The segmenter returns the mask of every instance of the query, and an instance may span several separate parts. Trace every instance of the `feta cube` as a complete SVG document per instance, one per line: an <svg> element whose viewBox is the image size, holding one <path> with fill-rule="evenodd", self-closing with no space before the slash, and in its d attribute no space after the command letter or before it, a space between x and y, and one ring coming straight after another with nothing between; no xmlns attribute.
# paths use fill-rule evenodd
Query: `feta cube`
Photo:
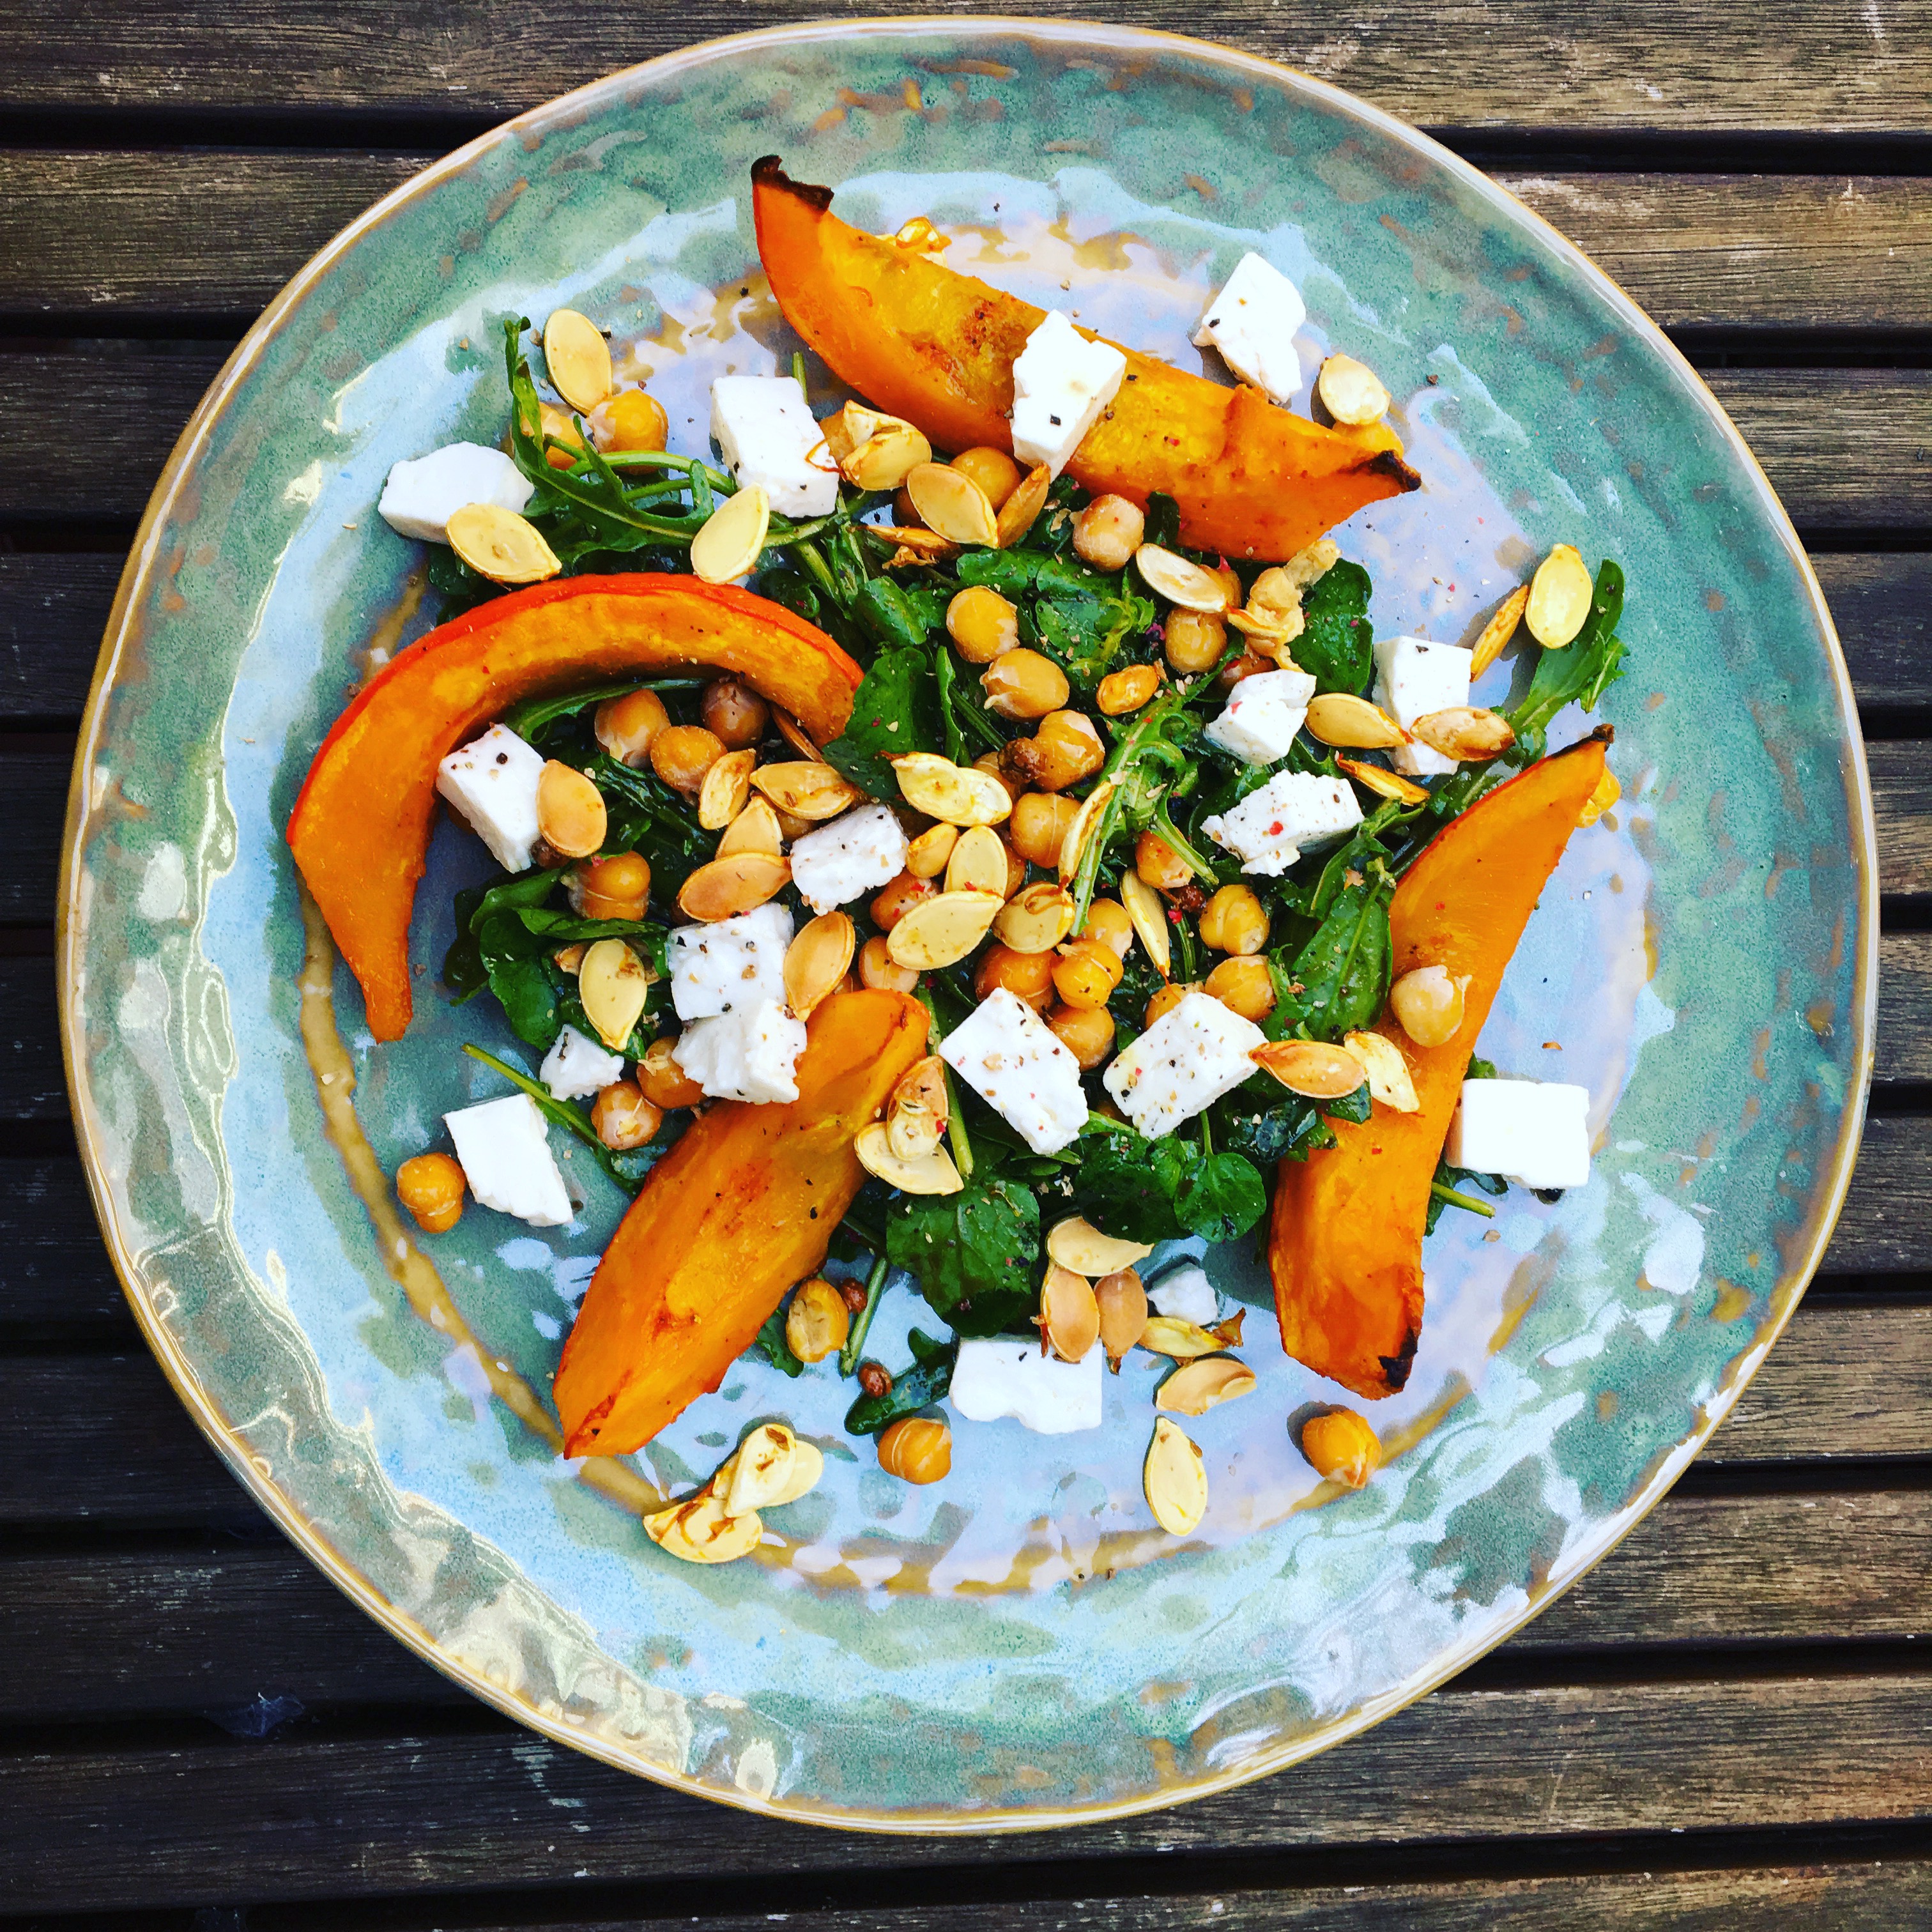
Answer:
<svg viewBox="0 0 1932 1932"><path fill-rule="evenodd" d="M798 1097L794 1070L808 1041L806 1025L788 1012L782 1000L768 999L720 1016L697 1020L686 1026L672 1052L676 1064L710 1096L757 1104L795 1101Z"/></svg>
<svg viewBox="0 0 1932 1932"><path fill-rule="evenodd" d="M1165 1276L1148 1288L1148 1298L1158 1313L1164 1316L1188 1321L1203 1328L1210 1327L1219 1318L1219 1297L1203 1268L1190 1265Z"/></svg>
<svg viewBox="0 0 1932 1932"><path fill-rule="evenodd" d="M773 511L792 518L826 515L837 508L838 475L801 386L794 376L725 376L712 382L711 431L729 471L740 484L764 488Z"/></svg>
<svg viewBox="0 0 1932 1932"><path fill-rule="evenodd" d="M955 1412L964 1420L986 1421L1010 1418L1034 1432L1054 1436L1098 1428L1102 1420L1102 1351L1096 1342L1078 1364L1042 1354L1037 1341L999 1337L961 1341L947 1397Z"/></svg>
<svg viewBox="0 0 1932 1932"><path fill-rule="evenodd" d="M467 442L460 442L443 447L422 458L400 461L391 467L377 507L379 514L402 536L446 544L448 517L470 503L488 503L520 513L535 489L505 452Z"/></svg>
<svg viewBox="0 0 1932 1932"><path fill-rule="evenodd" d="M1202 829L1214 842L1241 859L1244 872L1276 877L1297 861L1303 846L1322 844L1352 830L1361 822L1362 813L1353 788L1346 779L1306 773L1281 772L1225 814L1210 815L1202 821Z"/></svg>
<svg viewBox="0 0 1932 1932"><path fill-rule="evenodd" d="M824 914L884 885L904 868L908 841L898 819L886 806L874 804L860 807L794 841L791 848L792 882L814 913Z"/></svg>
<svg viewBox="0 0 1932 1932"><path fill-rule="evenodd" d="M1010 1123L1036 1154L1047 1154L1062 1150L1078 1136L1088 1113L1077 1060L1031 1008L1007 988L999 988L945 1039L939 1054L965 1082Z"/></svg>
<svg viewBox="0 0 1932 1932"><path fill-rule="evenodd" d="M563 1180L548 1145L543 1118L529 1096L520 1093L447 1113L444 1118L470 1192L481 1205L520 1218L536 1227L563 1226L572 1220L572 1209Z"/></svg>
<svg viewBox="0 0 1932 1932"><path fill-rule="evenodd" d="M572 1027L566 1024L542 1064L538 1076L555 1099L563 1100L585 1097L622 1078L625 1064L622 1055L610 1052Z"/></svg>
<svg viewBox="0 0 1932 1932"><path fill-rule="evenodd" d="M541 754L506 727L498 724L440 761L436 789L475 831L506 870L516 873L530 867L540 836L537 808L538 788L545 762Z"/></svg>
<svg viewBox="0 0 1932 1932"><path fill-rule="evenodd" d="M1235 686L1220 714L1206 728L1206 737L1253 766L1269 764L1286 756L1304 723L1309 702L1316 694L1316 678L1298 669L1283 668L1246 677Z"/></svg>
<svg viewBox="0 0 1932 1932"><path fill-rule="evenodd" d="M694 924L673 930L667 951L674 1006L680 1018L688 1022L732 1014L772 1000L784 1003L783 960L794 932L791 916L783 906L772 902L751 912L714 922Z"/></svg>
<svg viewBox="0 0 1932 1932"><path fill-rule="evenodd" d="M1168 1133L1244 1082L1257 1070L1250 1054L1266 1040L1261 1029L1210 995L1191 992L1115 1058L1102 1074L1102 1083L1142 1135L1150 1139Z"/></svg>
<svg viewBox="0 0 1932 1932"><path fill-rule="evenodd" d="M1304 303L1292 283L1263 256L1251 251L1244 256L1222 289L1208 305L1192 341L1199 347L1215 346L1232 371L1280 404L1288 404L1300 386L1302 376L1294 337L1306 319Z"/></svg>
<svg viewBox="0 0 1932 1932"><path fill-rule="evenodd" d="M1590 1174L1589 1089L1580 1085L1509 1079L1474 1079L1462 1082L1459 1106L1450 1125L1444 1154L1450 1165L1478 1172L1498 1174L1532 1189L1564 1189L1586 1184Z"/></svg>
<svg viewBox="0 0 1932 1932"><path fill-rule="evenodd" d="M1405 637L1376 643L1373 648L1378 675L1375 700L1406 730L1419 718L1432 712L1468 704L1473 653L1469 648ZM1413 776L1443 775L1456 770L1456 762L1419 742L1396 746L1391 754L1395 769Z"/></svg>
<svg viewBox="0 0 1932 1932"><path fill-rule="evenodd" d="M1043 463L1057 478L1121 386L1126 369L1126 356L1111 344L1087 339L1060 311L1048 311L1012 364L1015 398L1012 418L1013 455L1023 468Z"/></svg>

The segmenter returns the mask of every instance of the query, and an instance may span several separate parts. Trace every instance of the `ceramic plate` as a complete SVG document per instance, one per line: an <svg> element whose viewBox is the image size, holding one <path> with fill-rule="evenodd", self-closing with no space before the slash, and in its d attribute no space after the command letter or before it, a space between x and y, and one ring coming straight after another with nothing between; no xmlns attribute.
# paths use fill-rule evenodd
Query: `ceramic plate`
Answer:
<svg viewBox="0 0 1932 1932"><path fill-rule="evenodd" d="M1714 402L1652 326L1576 251L1468 166L1358 100L1242 54L1121 28L935 22L803 28L700 47L575 93L471 145L381 202L304 268L244 341L184 434L147 514L106 638L76 766L62 899L63 1014L76 1119L106 1234L146 1334L184 1401L243 1482L322 1568L397 1636L496 1706L610 1762L711 1798L826 1823L922 1831L1038 1826L1170 1803L1284 1766L1378 1720L1494 1646L1606 1552L1682 1472L1778 1335L1822 1248L1852 1162L1868 1069L1875 972L1871 814L1846 677L1816 584L1764 478ZM1376 630L1460 640L1552 542L1625 566L1630 673L1607 698L1623 803L1574 840L1507 980L1482 1048L1504 1071L1588 1084L1598 1141L1593 1180L1552 1205L1513 1191L1491 1224L1452 1213L1428 1247L1427 1325L1406 1392L1375 1408L1388 1463L1363 1494L1320 1487L1294 1447L1297 1412L1340 1393L1282 1358L1251 1243L1208 1257L1247 1318L1258 1392L1200 1420L1213 1500L1198 1534L1157 1531L1139 1493L1152 1366L1109 1380L1102 1429L1066 1439L962 1424L949 1479L909 1490L838 1426L850 1390L821 1370L793 1382L748 1361L634 1460L562 1461L546 1397L562 1337L620 1202L584 1159L568 1162L579 1216L543 1233L473 1208L452 1236L416 1243L397 1222L382 1177L436 1137L442 1111L505 1090L457 1043L518 1050L491 1016L439 996L452 890L488 866L475 841L439 831L412 938L419 1017L398 1046L374 1046L355 985L304 914L281 830L314 747L366 668L427 626L419 558L373 511L390 464L460 436L494 442L507 421L498 320L569 304L604 320L695 450L714 375L782 365L794 347L758 272L747 195L751 161L771 152L872 230L932 215L957 266L1187 367L1202 303L1245 250L1263 250L1305 293L1304 368L1333 344L1377 369L1426 490L1359 515L1337 534L1374 575ZM668 1559L642 1534L639 1506L710 1470L754 1419L778 1414L824 1445L827 1480L781 1511L754 1559L710 1570ZM921 1304L902 1282L872 1339L891 1365Z"/></svg>

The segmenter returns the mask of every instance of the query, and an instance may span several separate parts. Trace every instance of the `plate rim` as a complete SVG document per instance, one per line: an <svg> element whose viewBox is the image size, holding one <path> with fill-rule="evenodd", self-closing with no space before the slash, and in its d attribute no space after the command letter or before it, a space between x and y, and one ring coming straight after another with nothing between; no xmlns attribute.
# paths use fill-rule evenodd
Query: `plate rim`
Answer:
<svg viewBox="0 0 1932 1932"><path fill-rule="evenodd" d="M1850 673L1832 616L1810 562L1768 476L1720 403L1660 326L1600 266L1507 188L1419 129L1345 88L1261 55L1189 35L1120 23L1010 15L916 15L814 20L707 39L604 75L496 124L397 185L334 236L277 292L224 362L172 448L148 501L120 576L82 712L68 790L56 906L56 1000L65 1083L79 1155L103 1240L139 1329L178 1398L242 1486L306 1558L380 1627L472 1695L538 1734L625 1772L702 1799L787 1822L889 1835L988 1835L1104 1822L1204 1798L1270 1776L1358 1736L1427 1695L1512 1636L1600 1563L1651 1512L1706 1444L1785 1330L1818 1268L1844 1205L1859 1149L1874 1070L1880 940L1875 818L1864 742ZM1312 95L1357 118L1524 222L1610 302L1629 331L1644 339L1740 458L1768 523L1797 571L1820 629L1840 717L1843 782L1858 872L1856 956L1850 1013L1855 1060L1826 1180L1813 1188L1810 1230L1797 1263L1780 1268L1766 1316L1688 1436L1662 1454L1606 1534L1561 1577L1532 1587L1523 1607L1497 1628L1445 1648L1413 1677L1232 1768L1093 1805L948 1812L845 1810L717 1787L574 1728L447 1652L334 1550L265 1474L202 1390L190 1366L139 1291L107 1188L90 1100L80 1078L81 836L88 819L88 779L136 604L157 562L160 533L209 431L298 304L367 235L489 151L522 133L584 118L633 86L746 50L922 34L967 40L1007 38L1173 54Z"/></svg>

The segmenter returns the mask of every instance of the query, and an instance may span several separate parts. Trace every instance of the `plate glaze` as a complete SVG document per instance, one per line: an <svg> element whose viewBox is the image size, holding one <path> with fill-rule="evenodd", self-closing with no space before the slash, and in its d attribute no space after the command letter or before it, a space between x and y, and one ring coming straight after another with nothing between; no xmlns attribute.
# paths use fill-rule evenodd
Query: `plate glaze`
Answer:
<svg viewBox="0 0 1932 1932"><path fill-rule="evenodd" d="M710 1797L824 1823L923 1832L1036 1826L1168 1804L1280 1768L1385 1716L1494 1646L1604 1553L1686 1466L1783 1327L1820 1253L1849 1176L1869 1072L1876 960L1872 817L1847 680L1818 589L1769 488L1714 401L1653 327L1566 242L1453 156L1340 92L1227 50L1123 28L916 21L803 28L701 46L572 94L470 146L377 206L302 272L244 341L182 440L143 524L106 638L76 764L62 895L62 1018L76 1120L105 1232L144 1330L184 1400L240 1478L319 1565L398 1636L512 1715L614 1763ZM369 662L424 629L409 545L372 508L388 466L461 434L494 442L506 421L497 318L571 304L601 319L671 410L674 447L699 448L712 375L780 365L794 346L758 275L746 194L751 160L772 151L871 228L929 213L953 240L948 261L1190 368L1201 304L1246 248L1265 252L1305 292L1304 368L1332 343L1376 368L1426 488L1336 532L1376 578L1376 628L1460 641L1552 542L1625 566L1629 673L1607 697L1623 803L1574 840L1508 978L1481 1048L1505 1072L1588 1083L1598 1142L1592 1181L1552 1205L1513 1191L1492 1225L1451 1214L1428 1246L1428 1319L1408 1391L1372 1408L1389 1462L1360 1496L1318 1485L1293 1447L1298 1414L1341 1393L1282 1359L1252 1241L1208 1258L1223 1294L1246 1304L1257 1394L1191 1424L1210 1472L1209 1516L1185 1542L1155 1530L1138 1492L1154 1372L1133 1362L1108 1386L1104 1429L1069 1439L962 1424L947 1480L908 1490L839 1430L848 1388L744 1363L638 1458L563 1462L543 1398L573 1308L621 1204L584 1160L566 1162L583 1210L568 1229L537 1232L472 1207L454 1234L412 1244L386 1202L382 1174L437 1137L441 1112L503 1090L456 1042L518 1051L492 1014L452 1011L435 988L454 889L488 866L472 840L440 830L413 932L418 1017L403 1042L374 1048L356 987L302 907L280 830L314 746ZM780 1511L756 1559L715 1570L676 1564L642 1535L638 1505L709 1470L752 1421L778 1414L826 1446L826 1482ZM921 1305L903 1281L874 1330L873 1353L896 1366Z"/></svg>

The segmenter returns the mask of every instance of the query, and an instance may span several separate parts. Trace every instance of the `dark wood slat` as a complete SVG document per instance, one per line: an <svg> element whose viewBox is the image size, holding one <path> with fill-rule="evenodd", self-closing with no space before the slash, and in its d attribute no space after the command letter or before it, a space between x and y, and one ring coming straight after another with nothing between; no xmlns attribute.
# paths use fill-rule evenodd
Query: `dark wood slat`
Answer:
<svg viewBox="0 0 1932 1932"><path fill-rule="evenodd" d="M1871 742L1866 748L1877 830L1880 892L1905 896L1932 893L1932 745L1909 740Z"/></svg>
<svg viewBox="0 0 1932 1932"><path fill-rule="evenodd" d="M52 962L43 957L0 957L0 1120L66 1120L70 1118L55 1006Z"/></svg>
<svg viewBox="0 0 1932 1932"><path fill-rule="evenodd" d="M0 1326L125 1325L132 1320L98 1231L80 1162L68 1158L0 1160Z"/></svg>
<svg viewBox="0 0 1932 1932"><path fill-rule="evenodd" d="M1839 634L1860 705L1868 710L1932 707L1932 554L1847 552L1820 554L1812 560Z"/></svg>
<svg viewBox="0 0 1932 1932"><path fill-rule="evenodd" d="M0 150L0 257L20 265L0 296L0 311L22 315L230 316L254 313L341 226L434 158L430 154L340 151L321 154L239 150L118 153ZM1912 177L1652 175L1566 172L1502 176L1502 182L1591 254L1664 327L1818 330L1922 327L1932 303L1932 188Z"/></svg>
<svg viewBox="0 0 1932 1932"><path fill-rule="evenodd" d="M1664 0L1618 0L1592 8L1587 34L1558 0L1475 0L1450 10L1275 7L1245 0L1184 17L1146 0L1124 0L1108 18L1208 34L1336 82L1424 125L1691 133L1733 130L1924 131L1932 128L1932 13L1922 0L1895 0L1870 17L1849 0L1686 12ZM375 0L194 0L156 14L126 10L77 14L60 0L16 0L0 19L0 104L195 111L340 108L496 116L520 110L604 74L706 38L793 21L796 12L774 0L706 0L670 14L538 0L512 13L482 16L449 0L403 10ZM1036 12L1082 20L1080 0L1041 0ZM924 0L883 0L885 13L916 12Z"/></svg>
<svg viewBox="0 0 1932 1932"><path fill-rule="evenodd" d="M1436 1694L1301 1771L1150 1816L1008 1838L866 1837L756 1819L670 1792L511 1729L237 1746L50 1752L0 1760L0 1840L15 1911L77 1910L569 1882L993 1865L1010 1869L1039 1861L1098 1860L1318 1844L1510 1838L1912 1820L1932 1809L1932 1763L1924 1748L1925 1679L1888 1675L1852 1679L1680 1683Z"/></svg>
<svg viewBox="0 0 1932 1932"><path fill-rule="evenodd" d="M0 1561L0 1724L241 1706L257 1694L295 1696L306 1706L463 1703L465 1694L394 1640L281 1540L218 1552L76 1554ZM1610 1645L1637 1648L1920 1637L1932 1632L1932 1495L1912 1492L1810 1497L1670 1498L1592 1574L1511 1642L1511 1654Z"/></svg>
<svg viewBox="0 0 1932 1932"><path fill-rule="evenodd" d="M1877 1274L1932 1270L1932 1120L1916 1116L1868 1118L1851 1187L1821 1268L1826 1274Z"/></svg>
<svg viewBox="0 0 1932 1932"><path fill-rule="evenodd" d="M1878 1033L1876 1048L1876 1078L1882 1082L1932 1082L1932 933L1896 932L1881 936Z"/></svg>
<svg viewBox="0 0 1932 1932"><path fill-rule="evenodd" d="M1916 1457L1932 1454L1932 1307L1846 1308L1821 1303L1804 1306L1704 1452L1709 1460L1731 1463L1880 1454Z"/></svg>
<svg viewBox="0 0 1932 1932"><path fill-rule="evenodd" d="M0 739L0 775L10 788L10 817L15 826L8 865L0 869L0 922L50 926L53 923L59 859L73 756L71 746L14 749Z"/></svg>

